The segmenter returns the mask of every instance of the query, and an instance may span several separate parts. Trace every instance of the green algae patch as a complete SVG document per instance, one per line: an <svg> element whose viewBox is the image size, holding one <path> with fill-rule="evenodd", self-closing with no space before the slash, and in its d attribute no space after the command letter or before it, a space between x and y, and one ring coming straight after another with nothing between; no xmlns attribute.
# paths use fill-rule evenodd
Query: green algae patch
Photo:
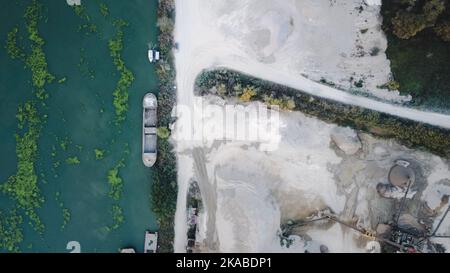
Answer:
<svg viewBox="0 0 450 273"><path fill-rule="evenodd" d="M96 149L98 148L94 149L94 152L96 160L100 160L104 158L105 151L101 149Z"/></svg>
<svg viewBox="0 0 450 273"><path fill-rule="evenodd" d="M71 157L67 158L65 162L69 165L77 165L81 163L77 156L73 156L75 157Z"/></svg>
<svg viewBox="0 0 450 273"><path fill-rule="evenodd" d="M27 67L31 70L32 74L32 83L36 90L38 98L43 99L49 96L44 92L43 88L45 84L53 82L55 78L48 70L48 66L45 53L44 54L43 46L45 42L43 38L39 36L38 27L38 21L42 18L41 14L42 6L38 1L34 0L31 5L27 7L24 17L26 20L26 28L29 36L28 37L31 43L31 50L30 54L26 58L25 63Z"/></svg>
<svg viewBox="0 0 450 273"><path fill-rule="evenodd" d="M37 157L37 143L39 138L41 127L41 120L34 104L30 102L26 102L23 106L19 106L18 117L18 128L23 129L27 128L28 130L22 134L16 134L17 173L9 177L6 183L0 185L0 190L14 199L20 208L24 210L26 215L30 218L30 222L37 232L44 232L44 226L41 222L35 210L41 207L44 202L44 199L38 186L38 179L35 168L35 164Z"/></svg>
<svg viewBox="0 0 450 273"><path fill-rule="evenodd" d="M116 28L116 32L114 37L110 39L108 44L110 51L110 56L112 57L114 65L116 66L116 70L120 73L120 77L115 89L113 92L113 104L115 109L116 117L116 123L119 123L125 120L128 109L129 90L135 78L133 74L125 65L125 63L121 56L123 48L123 38L124 34L123 29L125 27L129 24L123 20L119 19L114 21L114 25Z"/></svg>
<svg viewBox="0 0 450 273"><path fill-rule="evenodd" d="M101 13L103 17L108 17L109 15L109 10L108 6L104 3L100 3L99 5L100 13Z"/></svg>
<svg viewBox="0 0 450 273"><path fill-rule="evenodd" d="M111 213L112 215L113 223L109 228L108 226L108 230L115 230L117 229L124 223L125 219L122 208L119 205L115 204L112 207Z"/></svg>
<svg viewBox="0 0 450 273"><path fill-rule="evenodd" d="M67 225L69 222L71 218L71 214L69 210L70 209L64 208L62 209L63 215L63 222L61 226L61 230L64 230Z"/></svg>
<svg viewBox="0 0 450 273"><path fill-rule="evenodd" d="M123 162L123 160L121 160L114 168L108 171L107 179L110 186L109 196L115 201L119 201L122 195L123 187L123 180L119 175L119 169L124 167L125 166Z"/></svg>
<svg viewBox="0 0 450 273"><path fill-rule="evenodd" d="M17 36L19 29L15 26L9 33L8 31L7 38L5 48L7 51L7 53L11 59L22 59L22 61L25 57L25 54L23 48L19 47L17 41Z"/></svg>
<svg viewBox="0 0 450 273"><path fill-rule="evenodd" d="M22 217L14 210L8 213L6 213L0 210L0 250L3 249L9 252L20 252L19 245L23 240L23 233L21 227L20 227L23 222Z"/></svg>

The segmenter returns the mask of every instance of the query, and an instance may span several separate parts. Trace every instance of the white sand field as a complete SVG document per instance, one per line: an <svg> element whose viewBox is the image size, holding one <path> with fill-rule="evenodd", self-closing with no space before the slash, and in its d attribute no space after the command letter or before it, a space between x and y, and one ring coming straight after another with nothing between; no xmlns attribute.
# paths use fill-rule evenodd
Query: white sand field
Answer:
<svg viewBox="0 0 450 273"><path fill-rule="evenodd" d="M184 141L177 139L177 151L180 157L179 177L186 183L192 178L199 183L206 210L201 214L199 236L203 251L236 252L252 252L317 251L320 245L326 245L330 252L365 252L368 241L359 234L338 224L307 228L301 233L302 237L293 237L294 243L288 248L280 246L279 225L291 219L303 219L318 211L328 208L342 219L355 221L363 227L374 229L379 221L389 221L392 214L392 202L379 196L375 189L378 183L386 183L389 170L397 158L417 163L428 185L421 198L434 210L440 205L443 195L449 194L450 176L449 163L431 154L408 149L390 140L379 140L364 134L357 135L353 130L326 123L298 112L279 112L279 131L273 131L260 141L250 141L228 138L226 142L214 129L229 119L217 114L211 115L205 111L203 115L195 116L193 123L205 133L203 141ZM200 109L213 105L225 111L230 102L210 97L196 97L194 107ZM177 251L183 251L185 242L184 234L185 219L180 209L177 213ZM245 128L254 129L255 120L247 118ZM445 222L442 231L450 228ZM436 210L442 213L446 207ZM337 149L334 143L341 143ZM269 143L277 147L264 145Z"/></svg>
<svg viewBox="0 0 450 273"><path fill-rule="evenodd" d="M367 243L357 234L336 224L329 227L307 229L302 237L296 237L290 248L282 247L278 235L281 223L289 219L306 217L311 213L327 207L344 218L356 219L365 226L373 226L376 217L388 217L382 213L390 208L378 199L375 189L376 184L385 180L387 171L395 159L404 156L425 164L427 175L445 176L449 164L430 154L412 151L391 141L379 141L368 138L362 152L347 158L332 147L331 134L337 127L299 113L280 113L280 130L269 136L278 149L264 150L262 143L228 139L228 141L195 141L183 139L180 132L187 128L203 126L205 133L223 120L208 116L201 116L193 122L187 115L179 114L175 124L173 138L177 153L179 190L175 226L175 252L184 252L186 244L186 195L188 183L193 180L198 181L205 206L201 221L201 236L206 251L245 252L317 251L318 245L325 244L331 252L364 252ZM351 87L350 78L363 79L366 92L385 100L400 101L408 98L375 87L389 80L389 63L384 53L386 41L380 29L379 1L348 0L342 1L316 0L291 0L281 1L259 0L176 0L177 15L175 37L180 49L175 54L177 71L178 105L193 111L203 104L218 104L203 98L196 98L193 93L195 79L203 69L225 67L279 83L316 95L439 126L450 128L450 116L411 109L354 95L314 82L323 78L345 88ZM375 57L368 54L373 47L381 49ZM248 126L259 127L259 123L249 122ZM360 29L368 29L363 36ZM355 135L351 130L348 139Z"/></svg>

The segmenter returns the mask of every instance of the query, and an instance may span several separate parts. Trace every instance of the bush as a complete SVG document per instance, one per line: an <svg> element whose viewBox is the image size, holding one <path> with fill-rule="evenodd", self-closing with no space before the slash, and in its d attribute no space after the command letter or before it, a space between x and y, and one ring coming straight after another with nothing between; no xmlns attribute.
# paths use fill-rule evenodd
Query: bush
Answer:
<svg viewBox="0 0 450 273"><path fill-rule="evenodd" d="M419 32L426 28L427 24L426 19L423 15L419 14L420 15L407 12L402 11L397 13L396 17L392 18L393 32L398 38L404 39L408 39L414 36Z"/></svg>
<svg viewBox="0 0 450 273"><path fill-rule="evenodd" d="M253 86L246 86L242 91L242 93L239 98L241 102L247 102L249 101L256 95L257 91L255 87ZM220 95L223 92L219 92ZM237 88L233 89L236 90ZM225 85L220 85L223 86Z"/></svg>
<svg viewBox="0 0 450 273"><path fill-rule="evenodd" d="M166 127L158 127L157 130L157 135L159 138L166 139L170 136L170 132L168 128Z"/></svg>
<svg viewBox="0 0 450 273"><path fill-rule="evenodd" d="M400 8L395 17L391 19L391 21L393 28L393 32L398 38L405 39L409 39L414 36L418 33L425 29L430 27L434 27L440 16L444 13L446 8L444 4L448 1L440 0L429 0L421 2L422 4L422 8L416 7L417 1L412 0L406 1L401 1L401 5L406 5L406 8Z"/></svg>
<svg viewBox="0 0 450 273"><path fill-rule="evenodd" d="M450 42L450 21L446 21L438 25L434 28L435 33L440 37L443 41Z"/></svg>

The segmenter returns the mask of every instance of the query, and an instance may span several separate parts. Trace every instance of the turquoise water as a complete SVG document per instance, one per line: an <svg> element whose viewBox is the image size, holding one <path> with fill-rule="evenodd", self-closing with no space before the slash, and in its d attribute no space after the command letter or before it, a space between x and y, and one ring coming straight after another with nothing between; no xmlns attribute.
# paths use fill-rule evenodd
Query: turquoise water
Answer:
<svg viewBox="0 0 450 273"><path fill-rule="evenodd" d="M158 83L153 65L149 63L146 57L149 41L156 45L157 39L156 16L157 0L135 0L83 1L92 22L97 25L98 33L88 34L84 31L78 31L82 21L67 4L65 0L41 0L44 7L44 18L39 25L40 34L46 41L44 48L51 73L58 79L66 77L66 81L60 84L56 81L45 88L51 96L40 110L48 116L39 141L39 158L35 169L40 178L39 185L46 202L37 212L46 227L45 233L41 236L32 229L24 215L24 240L20 247L23 252L69 252L66 248L68 241L79 241L82 252L115 252L122 247L133 247L139 252L143 251L145 229L158 230L150 202L151 169L144 167L141 160L141 138L142 98L146 92L156 92ZM22 62L8 58L3 45L8 31L16 25L21 28L21 35L26 39L22 16L29 1L1 1L0 6L0 36L2 43L0 50L0 149L0 184L15 173L17 166L14 134L17 130L16 112L18 104L33 98L30 71L24 68ZM124 29L124 47L122 56L127 67L134 73L135 79L130 89L129 108L126 121L118 127L114 122L114 108L112 102L112 93L119 78L110 56L108 42L115 30L111 20L121 18L128 22L129 26ZM106 226L112 225L113 221L110 211L114 201L108 195L107 172L123 158L126 166L118 171L125 183L120 203L126 221L117 230L107 231ZM0 206L4 211L12 208L15 202L0 192ZM60 203L71 212L71 218L65 228L61 229L63 218ZM109 8L110 15L104 18L99 11L99 2L104 2ZM65 159L76 155L82 162L78 165L67 165ZM97 161L94 152L96 148L105 150L105 158ZM59 143L67 139L67 149L63 150ZM85 61L80 63L82 56Z"/></svg>

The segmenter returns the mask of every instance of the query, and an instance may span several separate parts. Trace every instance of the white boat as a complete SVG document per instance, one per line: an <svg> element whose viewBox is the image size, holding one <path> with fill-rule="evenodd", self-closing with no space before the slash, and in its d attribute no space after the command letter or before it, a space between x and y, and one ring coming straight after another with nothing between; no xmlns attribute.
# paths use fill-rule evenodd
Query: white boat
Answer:
<svg viewBox="0 0 450 273"><path fill-rule="evenodd" d="M145 166L151 167L155 164L157 156L157 127L156 129L157 121L157 100L155 95L151 93L147 93L144 97L143 102L143 128L142 143L142 159Z"/></svg>
<svg viewBox="0 0 450 273"><path fill-rule="evenodd" d="M153 51L153 50L149 49L148 52L148 59L151 64L154 60Z"/></svg>
<svg viewBox="0 0 450 273"><path fill-rule="evenodd" d="M160 52L156 50L150 49L148 51L148 58L149 62L153 63L154 62L158 61L160 58Z"/></svg>

